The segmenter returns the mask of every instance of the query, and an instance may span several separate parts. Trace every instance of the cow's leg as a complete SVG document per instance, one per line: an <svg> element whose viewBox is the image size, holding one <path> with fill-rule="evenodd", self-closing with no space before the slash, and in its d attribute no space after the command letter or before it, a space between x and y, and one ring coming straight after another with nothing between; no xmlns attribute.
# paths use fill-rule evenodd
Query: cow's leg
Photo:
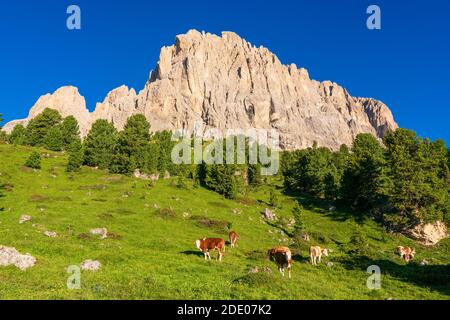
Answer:
<svg viewBox="0 0 450 320"><path fill-rule="evenodd" d="M291 279L291 265L288 266L288 271L289 279Z"/></svg>
<svg viewBox="0 0 450 320"><path fill-rule="evenodd" d="M204 259L207 260L208 254L207 252L204 252Z"/></svg>
<svg viewBox="0 0 450 320"><path fill-rule="evenodd" d="M313 266L314 264L313 257L311 253L310 255L310 261Z"/></svg>
<svg viewBox="0 0 450 320"><path fill-rule="evenodd" d="M321 259L321 255L319 255L318 258L318 262L320 265Z"/></svg>

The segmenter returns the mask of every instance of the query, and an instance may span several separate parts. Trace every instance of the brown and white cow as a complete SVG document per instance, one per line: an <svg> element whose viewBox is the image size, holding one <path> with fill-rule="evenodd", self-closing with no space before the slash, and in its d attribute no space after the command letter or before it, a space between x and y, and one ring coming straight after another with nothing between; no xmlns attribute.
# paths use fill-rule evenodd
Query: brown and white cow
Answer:
<svg viewBox="0 0 450 320"><path fill-rule="evenodd" d="M413 259L416 252L414 248L399 246L397 248L397 252L400 256L402 258L407 262L408 262Z"/></svg>
<svg viewBox="0 0 450 320"><path fill-rule="evenodd" d="M281 274L284 276L284 271L286 267L288 270L288 275L290 279L291 277L292 255L292 254L289 248L283 246L279 246L268 250L268 252L269 258L277 263L278 268Z"/></svg>
<svg viewBox="0 0 450 320"><path fill-rule="evenodd" d="M229 234L230 245L232 249L233 248L235 247L238 240L239 240L239 236L235 231L231 231Z"/></svg>
<svg viewBox="0 0 450 320"><path fill-rule="evenodd" d="M204 253L205 259L206 261L209 257L209 260L211 260L210 252L208 251L213 250L218 250L218 260L221 261L224 254L225 248L225 240L221 238L202 238L204 239L194 241L196 246L200 251Z"/></svg>
<svg viewBox="0 0 450 320"><path fill-rule="evenodd" d="M311 264L313 265L317 265L317 263L320 263L322 255L327 256L328 256L328 249L323 248L325 249L320 248L320 246L311 246L310 249L310 256Z"/></svg>

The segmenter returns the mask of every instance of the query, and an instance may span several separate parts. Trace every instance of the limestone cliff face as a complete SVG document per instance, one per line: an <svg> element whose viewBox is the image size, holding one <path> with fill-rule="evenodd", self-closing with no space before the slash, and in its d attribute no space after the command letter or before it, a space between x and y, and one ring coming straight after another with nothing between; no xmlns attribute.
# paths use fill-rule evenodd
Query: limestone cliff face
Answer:
<svg viewBox="0 0 450 320"><path fill-rule="evenodd" d="M76 118L79 124L80 130L83 134L89 130L91 116L88 109L86 107L85 99L79 93L77 88L70 86L66 86L58 89L52 94L48 94L41 96L30 110L27 118L25 119L11 121L4 126L3 130L9 132L13 129L15 125L20 124L26 126L28 122L42 112L45 108L51 108L57 110L64 117L72 115Z"/></svg>
<svg viewBox="0 0 450 320"><path fill-rule="evenodd" d="M145 86L138 94L124 86L111 91L102 103L98 103L93 114L86 114L84 100L77 92L66 99L53 97L58 91L46 98L55 103L45 105L56 108L66 115L71 112L79 119L83 136L95 119L106 119L113 122L118 129L122 129L129 115L143 113L151 124L152 131L184 129L192 130L195 121L201 121L205 128L212 127L223 129L274 128L280 132L281 147L285 149L310 147L315 140L319 145L337 149L342 143L349 144L358 133L370 133L381 138L386 131L397 127L389 108L381 102L367 98L354 98L345 89L330 81L320 82L310 79L307 71L294 65L284 66L274 54L264 47L257 48L231 32L223 32L221 36L191 30L186 34L177 36L175 45L161 48L160 60ZM36 103L29 117L33 117L44 105ZM6 124L5 130L12 130L12 124Z"/></svg>
<svg viewBox="0 0 450 320"><path fill-rule="evenodd" d="M99 119L105 119L113 123L118 130L122 130L125 125L128 118L138 112L137 105L137 96L135 90L125 86L121 86L109 92L107 96L102 103L97 103L96 107L90 118L92 124Z"/></svg>

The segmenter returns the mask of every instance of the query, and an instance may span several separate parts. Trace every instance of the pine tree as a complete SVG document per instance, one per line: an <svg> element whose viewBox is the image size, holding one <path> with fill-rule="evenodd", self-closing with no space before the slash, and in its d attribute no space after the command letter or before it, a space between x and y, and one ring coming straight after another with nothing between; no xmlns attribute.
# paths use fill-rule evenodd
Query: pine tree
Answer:
<svg viewBox="0 0 450 320"><path fill-rule="evenodd" d="M56 126L49 128L49 129L42 142L44 147L50 150L55 151L61 151L63 148L63 134L62 134L60 126Z"/></svg>
<svg viewBox="0 0 450 320"><path fill-rule="evenodd" d="M60 114L56 110L52 109L46 108L43 112L34 118L30 121L27 127L27 144L34 146L43 146L43 141L48 132L52 127L56 126L60 123L62 119Z"/></svg>
<svg viewBox="0 0 450 320"><path fill-rule="evenodd" d="M117 131L113 125L105 120L102 119L95 121L84 141L84 164L88 166L97 167L97 166L101 169L109 168L114 154L117 143Z"/></svg>
<svg viewBox="0 0 450 320"><path fill-rule="evenodd" d="M68 148L68 155L69 153L68 161L66 169L67 172L75 172L80 171L80 169L83 163L83 153L82 144L80 139L74 139Z"/></svg>
<svg viewBox="0 0 450 320"><path fill-rule="evenodd" d="M60 126L60 130L62 135L62 149L67 150L73 141L80 138L80 134L78 122L74 116L69 116L65 118L64 119Z"/></svg>
<svg viewBox="0 0 450 320"><path fill-rule="evenodd" d="M154 141L159 145L158 171L163 174L167 171L172 175L176 174L175 164L172 162L171 155L172 150L176 142L172 140L172 133L168 131L161 131L155 133L152 139Z"/></svg>
<svg viewBox="0 0 450 320"><path fill-rule="evenodd" d="M144 155L144 157L142 167L143 172L152 174L157 172L158 170L158 166L160 155L160 151L159 144L155 141L152 139L145 147L143 151Z"/></svg>
<svg viewBox="0 0 450 320"><path fill-rule="evenodd" d="M227 198L233 199L237 197L239 193L242 189L243 184L243 180L241 175L236 175L236 169L235 165L229 164L214 164L208 166L206 180L205 178L206 186L210 189L215 191L218 193L223 195Z"/></svg>
<svg viewBox="0 0 450 320"><path fill-rule="evenodd" d="M196 184L197 184L203 187L207 187L208 168L207 164L203 161L198 165L197 164L196 172L195 181L196 179Z"/></svg>
<svg viewBox="0 0 450 320"><path fill-rule="evenodd" d="M390 215L386 215L385 219L389 224L401 228L413 226L423 221L434 221L444 219L448 208L448 201L449 171L446 157L447 149L442 140L431 142L427 139L423 140L415 135L414 131L398 128L395 132L391 132L386 135L384 141L387 148L387 155L389 167L386 186L383 190L394 210Z"/></svg>
<svg viewBox="0 0 450 320"><path fill-rule="evenodd" d="M248 165L248 170L247 168L248 176L248 181L251 186L258 186L262 184L261 167L262 166L258 163L259 164L254 164Z"/></svg>
<svg viewBox="0 0 450 320"><path fill-rule="evenodd" d="M386 169L386 164L384 156L384 150L378 141L370 134L358 134L354 141L351 154L342 181L342 190L341 188L342 197L348 204L362 211L371 209L379 205L383 201L382 192L384 185L384 173Z"/></svg>
<svg viewBox="0 0 450 320"><path fill-rule="evenodd" d="M35 169L41 169L41 156L39 152L35 151L33 151L26 161L24 165L27 167Z"/></svg>
<svg viewBox="0 0 450 320"><path fill-rule="evenodd" d="M113 164L109 167L112 172L129 174L137 168L142 169L145 165L145 151L150 139L150 125L143 114L140 114L129 117L123 131L119 132L118 140L113 159Z"/></svg>
<svg viewBox="0 0 450 320"><path fill-rule="evenodd" d="M304 231L305 226L304 224L303 207L300 203L299 201L295 201L294 207L293 207L292 211L295 221L295 226L294 224L295 232Z"/></svg>
<svg viewBox="0 0 450 320"><path fill-rule="evenodd" d="M279 201L278 196L273 188L271 188L269 192L269 205L272 207L277 207L279 205Z"/></svg>
<svg viewBox="0 0 450 320"><path fill-rule="evenodd" d="M27 140L27 132L24 126L20 124L19 124L15 126L11 132L8 138L8 140L10 144L19 145L25 145Z"/></svg>

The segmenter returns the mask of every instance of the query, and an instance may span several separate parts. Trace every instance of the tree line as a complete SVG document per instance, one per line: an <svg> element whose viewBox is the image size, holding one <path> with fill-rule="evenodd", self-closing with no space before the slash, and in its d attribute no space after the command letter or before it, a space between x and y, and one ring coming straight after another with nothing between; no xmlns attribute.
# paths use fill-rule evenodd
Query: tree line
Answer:
<svg viewBox="0 0 450 320"><path fill-rule="evenodd" d="M315 145L311 148L283 153L281 163L284 186L287 191L299 194L308 194L314 197L346 206L354 212L375 218L391 229L400 230L414 226L421 222L432 222L440 220L450 224L450 199L449 195L450 177L449 171L450 161L449 151L442 140L432 141L418 137L414 131L402 128L386 134L382 143L370 134L359 134L355 139L351 148L343 144L338 151L333 152L329 149Z"/></svg>
<svg viewBox="0 0 450 320"><path fill-rule="evenodd" d="M432 141L418 137L412 130L399 129L387 133L382 142L370 134L358 134L350 148L343 144L337 152L315 144L312 148L281 153L281 172L285 190L299 194L305 194L349 207L353 212L373 217L393 229L407 228L423 221L450 221L449 173L450 161L449 151L442 140ZM261 175L261 163L249 164L249 140L245 141L246 155L245 164L175 164L171 159L172 149L178 141L172 141L172 134L168 131L150 133L150 125L144 116L139 114L129 117L122 131L117 130L112 123L102 119L95 121L85 138L81 140L77 120L72 116L64 118L55 110L47 109L31 120L27 126L16 125L9 135L2 135L11 144L43 147L55 151L64 151L68 153L67 172L78 171L82 165L108 170L112 173L131 175L137 170L143 174L173 175L178 177L177 186L184 188L189 185L206 187L229 198L235 198L247 191L249 187L261 185L265 180ZM40 153L34 152L27 161L27 166L40 168ZM276 202L274 192L271 202Z"/></svg>
<svg viewBox="0 0 450 320"><path fill-rule="evenodd" d="M111 122L101 119L95 121L85 138L81 139L77 120L72 115L64 118L55 110L47 108L40 114L31 120L26 127L20 124L16 125L6 139L11 144L41 147L54 151L64 151L68 153L67 172L79 171L82 165L108 170L112 173L131 175L138 170L140 174L152 174L178 176L177 186L186 188L188 178L194 186L202 186L217 192L228 198L235 198L248 186L255 186L262 182L259 164L248 164L248 155L245 164L207 164L203 162L199 164L176 164L172 162L171 157L172 150L177 141L172 141L172 133L168 131L150 133L150 125L144 115L138 114L128 118L123 130L118 131ZM39 170L41 158L39 152L32 152L25 165ZM245 145L248 151L248 140Z"/></svg>

